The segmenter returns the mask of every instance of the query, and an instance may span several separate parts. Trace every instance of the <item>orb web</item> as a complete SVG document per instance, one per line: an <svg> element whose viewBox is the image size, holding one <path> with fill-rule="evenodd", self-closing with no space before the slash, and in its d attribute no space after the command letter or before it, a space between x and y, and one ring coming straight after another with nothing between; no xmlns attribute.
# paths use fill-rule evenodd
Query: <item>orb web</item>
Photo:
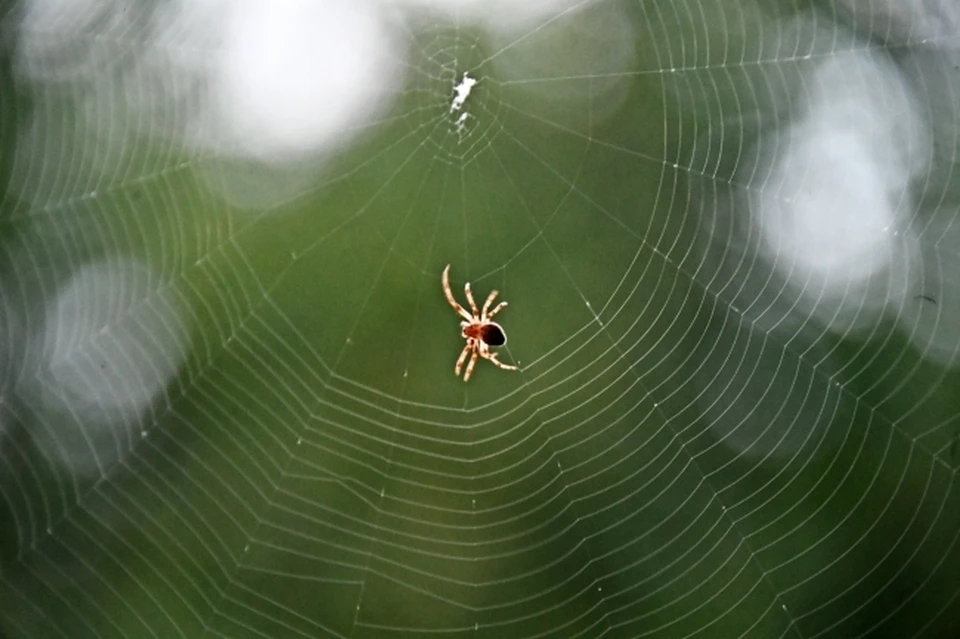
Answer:
<svg viewBox="0 0 960 639"><path fill-rule="evenodd" d="M244 3L162 4L157 12L126 11L124 2L87 3L89 11L36 0L5 9L0 136L2 325L0 629L11 637L751 636L774 637L944 636L960 620L960 560L957 245L956 19L947 3L783 8L710 0L528 3L515 21L506 2L330 4L364 38L357 69L385 69L382 85L343 82L334 134L300 140L279 129L297 153L217 136L216 61L229 40L207 20ZM451 374L463 344L458 317L443 298L439 274L448 263L457 300L468 280L480 303L493 288L510 304L496 318L510 338L499 354L517 373L479 361L468 384ZM286 0L277 20L318 19L318 5ZM324 67L283 55L293 73ZM315 50L298 23L293 51ZM262 94L257 113L287 113Z"/></svg>

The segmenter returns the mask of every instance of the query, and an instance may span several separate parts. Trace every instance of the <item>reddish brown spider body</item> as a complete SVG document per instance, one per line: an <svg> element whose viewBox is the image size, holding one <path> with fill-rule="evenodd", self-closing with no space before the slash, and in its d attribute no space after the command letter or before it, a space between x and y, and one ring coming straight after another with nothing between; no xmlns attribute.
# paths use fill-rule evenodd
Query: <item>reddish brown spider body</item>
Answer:
<svg viewBox="0 0 960 639"><path fill-rule="evenodd" d="M481 310L477 308L469 283L465 283L465 294L472 313L463 308L454 298L449 283L449 265L443 270L442 281L443 290L447 300L457 313L465 319L461 323L461 334L467 341L455 365L455 374L459 376L463 365L468 355L472 354L464 375L464 382L469 379L478 358L483 358L506 370L517 370L516 366L504 364L497 359L497 354L488 349L492 346L501 346L506 343L506 335L502 327L491 319L508 304L504 300L490 311L490 307L498 293L497 289L490 292Z"/></svg>
<svg viewBox="0 0 960 639"><path fill-rule="evenodd" d="M500 346L506 343L506 336L502 328L499 324L492 322L485 324L479 324L463 322L462 337L470 339L481 340L489 346Z"/></svg>

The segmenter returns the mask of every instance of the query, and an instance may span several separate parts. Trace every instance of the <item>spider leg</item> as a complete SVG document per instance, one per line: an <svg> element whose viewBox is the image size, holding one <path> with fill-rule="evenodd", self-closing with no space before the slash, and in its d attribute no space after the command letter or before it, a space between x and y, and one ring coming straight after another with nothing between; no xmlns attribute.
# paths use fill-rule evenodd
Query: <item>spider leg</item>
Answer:
<svg viewBox="0 0 960 639"><path fill-rule="evenodd" d="M474 349L474 351L469 363L468 364L464 376L464 382L468 381L472 373L474 367L478 359L480 352L478 349Z"/></svg>
<svg viewBox="0 0 960 639"><path fill-rule="evenodd" d="M473 340L468 340L457 361L455 367L455 375L459 376L464 362L467 356L472 349L473 351L474 345Z"/></svg>
<svg viewBox="0 0 960 639"><path fill-rule="evenodd" d="M500 368L506 370L518 370L518 367L513 365L509 365L502 362L497 359L496 355L493 355L487 359Z"/></svg>
<svg viewBox="0 0 960 639"><path fill-rule="evenodd" d="M490 292L483 306L481 316L481 321L485 321L488 317L488 310L490 306L498 294L498 291L495 289Z"/></svg>
<svg viewBox="0 0 960 639"><path fill-rule="evenodd" d="M505 364L497 359L498 354L490 351L488 351L484 354L482 354L483 357L491 362L500 368L507 370L518 370L518 367L516 366Z"/></svg>
<svg viewBox="0 0 960 639"><path fill-rule="evenodd" d="M504 308L509 304L505 301L502 301L491 311L487 314L485 319L489 320L492 318Z"/></svg>
<svg viewBox="0 0 960 639"><path fill-rule="evenodd" d="M464 288L466 297L473 313L475 317L479 315L479 310L472 294L471 286L469 282L466 282Z"/></svg>
<svg viewBox="0 0 960 639"><path fill-rule="evenodd" d="M473 317L457 302L453 296L450 286L449 279L449 271L450 265L447 265L442 274L442 285L445 296L449 304L453 307L455 311L465 319L469 321L473 321Z"/></svg>

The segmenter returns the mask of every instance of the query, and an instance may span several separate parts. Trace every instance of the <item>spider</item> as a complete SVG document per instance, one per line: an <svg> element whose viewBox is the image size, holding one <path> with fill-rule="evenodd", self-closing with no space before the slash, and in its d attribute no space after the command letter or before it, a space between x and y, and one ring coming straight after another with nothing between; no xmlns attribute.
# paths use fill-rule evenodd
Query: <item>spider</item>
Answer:
<svg viewBox="0 0 960 639"><path fill-rule="evenodd" d="M517 370L516 366L507 365L499 361L495 352L490 351L490 346L503 346L507 340L505 333L501 326L490 320L506 306L508 302L502 301L492 310L488 310L498 294L497 290L491 291L480 311L477 306L471 291L470 284L466 283L464 288L466 297L472 311L472 315L455 300L450 287L449 278L450 265L447 265L442 274L442 287L447 300L454 309L465 321L461 321L461 334L467 341L455 365L455 375L459 376L463 365L468 355L472 352L472 356L466 368L463 378L464 382L468 381L478 358L484 358L501 368L507 370Z"/></svg>

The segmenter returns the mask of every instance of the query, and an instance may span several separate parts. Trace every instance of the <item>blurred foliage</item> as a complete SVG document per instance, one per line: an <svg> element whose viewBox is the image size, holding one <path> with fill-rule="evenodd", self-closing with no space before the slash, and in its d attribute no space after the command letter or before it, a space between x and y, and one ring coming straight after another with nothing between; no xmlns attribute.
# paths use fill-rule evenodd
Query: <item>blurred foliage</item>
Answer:
<svg viewBox="0 0 960 639"><path fill-rule="evenodd" d="M947 637L960 633L960 576L956 374L927 365L887 328L864 340L846 340L814 327L796 341L757 323L715 285L702 225L709 208L726 204L736 176L716 177L719 168L735 165L757 113L789 118L778 97L799 79L805 61L791 54L791 32L816 56L835 54L835 45L789 30L798 5L780 13L733 2L622 2L636 39L636 54L616 103L603 105L599 73L565 81L563 87L591 98L568 107L498 78L487 57L497 48L484 34L438 27L416 42L410 83L383 124L321 169L292 199L260 211L239 210L220 199L209 178L235 169L217 158L173 153L162 143L139 141L130 166L94 190L83 178L82 149L71 154L68 103L37 108L6 53L0 96L0 176L9 185L17 140L35 116L56 123L64 189L47 199L3 192L2 278L7 341L0 449L0 627L10 637L550 636ZM80 263L131 256L155 269L155 289L173 292L193 344L179 375L135 421L108 425L115 460L101 477L55 463L37 442L37 432L64 438L87 425L44 417L20 392L35 372L21 365L37 310ZM480 299L495 287L510 304L498 318L510 336L502 357L523 370L510 374L481 361L467 385L451 373L462 344L457 319L441 295L440 272L449 262L458 298L467 279ZM482 79L470 101L477 127L462 141L452 130L445 109L454 77L443 61L455 60ZM121 312L102 340L130 322ZM725 131L723 146L703 148Z"/></svg>

